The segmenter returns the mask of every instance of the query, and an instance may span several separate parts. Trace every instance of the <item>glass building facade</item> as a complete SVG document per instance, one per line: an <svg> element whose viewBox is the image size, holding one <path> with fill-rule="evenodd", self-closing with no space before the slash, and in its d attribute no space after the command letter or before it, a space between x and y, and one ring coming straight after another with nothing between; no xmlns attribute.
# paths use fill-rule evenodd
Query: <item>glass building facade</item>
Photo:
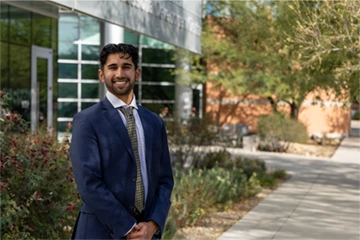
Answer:
<svg viewBox="0 0 360 240"><path fill-rule="evenodd" d="M100 25L98 21L92 18L86 16L82 16L75 13L61 13L59 19L59 32L58 65L59 69L58 74L58 84L59 88L58 95L58 133L66 132L68 127L68 123L72 121L72 117L78 112L90 106L99 101L99 82L97 74L99 63L97 59L100 46Z"/></svg>
<svg viewBox="0 0 360 240"><path fill-rule="evenodd" d="M52 69L48 69L47 64L47 60L39 58L36 62L37 78L37 105L41 114L38 115L38 120L40 125L46 123L47 113L47 98L52 98L54 107L56 109L57 90L57 60L58 38L58 20L54 17L47 16L21 8L0 2L0 27L1 31L0 42L0 57L1 73L0 77L1 81L0 85L0 89L10 94L11 102L11 110L19 113L28 121L30 121L31 104L34 104L31 99L31 77L32 55L33 54L32 47L36 46L52 50ZM53 96L48 96L47 87L47 71L53 71ZM53 126L56 127L56 110L54 108Z"/></svg>
<svg viewBox="0 0 360 240"><path fill-rule="evenodd" d="M55 7L45 14L40 2L33 2L29 5L7 4L0 2L0 25L1 33L0 40L1 90L9 93L11 100L10 106L12 111L16 111L32 124L34 115L33 106L37 109L36 114L37 127L46 126L47 118L52 120L52 125L60 138L67 133L73 117L76 113L100 101L104 94L104 87L98 78L99 61L98 57L102 44L103 24L100 20L75 12L63 10ZM175 55L176 47L137 33L124 29L124 43L131 44L138 48L140 58L139 62L142 72L139 82L135 85L135 92L138 103L158 114L167 106L171 114L175 111L176 91L176 79L174 72L176 66ZM52 52L51 58L46 59L36 56L35 67L36 76L34 81L32 74L34 70L34 47L38 47ZM200 101L198 89L193 89L194 98L193 105L197 107ZM51 93L49 93L49 72L52 73ZM52 105L52 113L48 114L48 105ZM49 60L53 63L51 67L47 64ZM41 5L32 7L36 3ZM52 104L48 101L50 97Z"/></svg>
<svg viewBox="0 0 360 240"><path fill-rule="evenodd" d="M92 105L100 100L102 88L97 74L99 66L98 56L101 49L101 22L93 18L80 15L76 13L60 13L59 22L59 43L58 54L59 58L58 63L59 69L58 80L59 92L57 101L59 106L58 117L58 130L60 136L66 132L74 114ZM139 62L142 72L140 80L135 87L135 92L138 103L156 113L160 113L163 108L167 107L170 111L174 110L175 96L175 77L173 73L175 66L174 54L175 48L170 45L154 39L124 29L124 43L131 44L138 48L140 57Z"/></svg>

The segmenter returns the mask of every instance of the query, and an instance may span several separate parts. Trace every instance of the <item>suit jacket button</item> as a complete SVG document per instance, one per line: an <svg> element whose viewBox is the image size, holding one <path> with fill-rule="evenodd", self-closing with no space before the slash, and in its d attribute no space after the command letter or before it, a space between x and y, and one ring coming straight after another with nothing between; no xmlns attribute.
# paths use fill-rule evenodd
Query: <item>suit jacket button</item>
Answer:
<svg viewBox="0 0 360 240"><path fill-rule="evenodd" d="M132 180L134 183L136 181L136 177L133 177Z"/></svg>
<svg viewBox="0 0 360 240"><path fill-rule="evenodd" d="M131 205L130 203L129 207L132 211L134 207L132 204Z"/></svg>

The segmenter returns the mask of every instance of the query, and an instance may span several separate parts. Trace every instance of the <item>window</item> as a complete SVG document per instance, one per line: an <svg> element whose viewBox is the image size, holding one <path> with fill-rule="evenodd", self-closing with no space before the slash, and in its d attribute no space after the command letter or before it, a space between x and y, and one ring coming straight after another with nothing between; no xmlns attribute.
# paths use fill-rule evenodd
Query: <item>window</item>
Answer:
<svg viewBox="0 0 360 240"><path fill-rule="evenodd" d="M77 69L78 65L76 64L59 63L58 68L59 66L59 78L72 79L77 79Z"/></svg>
<svg viewBox="0 0 360 240"><path fill-rule="evenodd" d="M161 100L174 100L175 98L175 87L173 86L162 86L156 85L158 86L148 85L143 85L142 88L142 99Z"/></svg>
<svg viewBox="0 0 360 240"><path fill-rule="evenodd" d="M83 110L95 104L95 102L83 102L81 105L81 110Z"/></svg>
<svg viewBox="0 0 360 240"><path fill-rule="evenodd" d="M173 69L168 68L152 67L142 67L142 81L147 82L169 82L174 83L175 81L175 77L172 73Z"/></svg>
<svg viewBox="0 0 360 240"><path fill-rule="evenodd" d="M1 42L0 43L0 59L1 75L1 89L8 88L9 88L9 63L8 59L9 53L9 44Z"/></svg>
<svg viewBox="0 0 360 240"><path fill-rule="evenodd" d="M58 54L59 59L77 59L78 57L78 45L74 44L71 42L59 42L59 56Z"/></svg>
<svg viewBox="0 0 360 240"><path fill-rule="evenodd" d="M77 40L79 39L79 27L78 23L74 22L68 23L70 22L61 22L59 25L59 41L64 41L72 43Z"/></svg>
<svg viewBox="0 0 360 240"><path fill-rule="evenodd" d="M98 79L98 73L99 65L82 64L81 67L82 79Z"/></svg>
<svg viewBox="0 0 360 240"><path fill-rule="evenodd" d="M98 98L99 94L99 83L82 83L81 93L81 97L84 98Z"/></svg>
<svg viewBox="0 0 360 240"><path fill-rule="evenodd" d="M34 45L41 46L49 48L51 48L51 18L42 16L42 15L37 14L33 14L32 29L32 39L33 37L32 44Z"/></svg>
<svg viewBox="0 0 360 240"><path fill-rule="evenodd" d="M0 32L1 30L0 40L4 40L7 41L9 36L9 27L8 10L8 5L6 5L2 3L0 3Z"/></svg>
<svg viewBox="0 0 360 240"><path fill-rule="evenodd" d="M131 44L135 46L138 46L139 44L139 34L136 33L126 29L124 29L124 42L127 44Z"/></svg>
<svg viewBox="0 0 360 240"><path fill-rule="evenodd" d="M168 64L173 64L175 63L174 58L174 52L173 50L161 49L157 49L143 48L142 51L142 56L143 54L142 61L144 63L149 63Z"/></svg>
<svg viewBox="0 0 360 240"><path fill-rule="evenodd" d="M10 56L9 67L10 71L9 75L10 87L15 89L18 88L25 89L29 89L30 91L31 85L31 62L29 61L31 58L31 51L29 47L10 44L10 51L9 58Z"/></svg>
<svg viewBox="0 0 360 240"><path fill-rule="evenodd" d="M99 47L98 45L83 45L82 48L82 60L92 60L97 61L100 52Z"/></svg>
<svg viewBox="0 0 360 240"><path fill-rule="evenodd" d="M81 16L80 19L80 39L86 43L99 44L100 44L100 26L99 21L93 18L85 16Z"/></svg>
<svg viewBox="0 0 360 240"><path fill-rule="evenodd" d="M31 45L31 12L18 8L10 6L9 9L10 9L9 14L10 12L9 31L9 41L12 43L27 45Z"/></svg>
<svg viewBox="0 0 360 240"><path fill-rule="evenodd" d="M77 107L77 103L75 102L60 102L58 103L59 107L58 117L63 117L72 118L78 111Z"/></svg>
<svg viewBox="0 0 360 240"><path fill-rule="evenodd" d="M78 90L77 85L79 84L75 83L67 83L61 82L58 84L59 90L59 97L62 98L77 98Z"/></svg>
<svg viewBox="0 0 360 240"><path fill-rule="evenodd" d="M59 51L59 100L59 111L58 122L59 126L58 130L61 137L68 128L67 125L76 113L84 109L89 107L99 101L99 88L98 73L99 64L98 60L100 40L100 22L93 18L85 16L80 16L75 13L61 13L59 21Z"/></svg>

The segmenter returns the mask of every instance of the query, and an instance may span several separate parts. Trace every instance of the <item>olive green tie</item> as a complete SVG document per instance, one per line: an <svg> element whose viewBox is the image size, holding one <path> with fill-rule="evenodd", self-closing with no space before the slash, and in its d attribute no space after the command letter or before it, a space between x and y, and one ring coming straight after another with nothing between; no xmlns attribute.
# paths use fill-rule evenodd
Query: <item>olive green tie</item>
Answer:
<svg viewBox="0 0 360 240"><path fill-rule="evenodd" d="M124 108L126 107L119 107L120 110L124 115L126 119L126 126L130 139L136 162L137 175L136 182L135 201L134 205L136 209L140 212L143 210L144 206L144 186L143 184L141 170L139 154L138 149L138 142L137 138L136 129L135 119L133 115L133 112L132 107Z"/></svg>

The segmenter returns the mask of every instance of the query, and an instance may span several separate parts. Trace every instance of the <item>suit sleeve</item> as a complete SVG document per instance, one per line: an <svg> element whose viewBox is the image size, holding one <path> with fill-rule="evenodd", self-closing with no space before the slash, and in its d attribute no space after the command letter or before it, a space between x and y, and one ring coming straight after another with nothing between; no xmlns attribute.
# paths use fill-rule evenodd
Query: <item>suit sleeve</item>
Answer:
<svg viewBox="0 0 360 240"><path fill-rule="evenodd" d="M170 200L172 191L174 185L173 174L171 164L167 138L165 125L163 120L161 118L161 131L162 147L161 160L160 158L161 163L160 168L161 166L161 176L160 176L157 190L154 201L148 220L153 220L158 224L160 228L160 232L158 237L161 238L162 233L164 229L165 224L171 204Z"/></svg>
<svg viewBox="0 0 360 240"><path fill-rule="evenodd" d="M136 222L134 218L128 213L124 207L115 197L102 180L101 161L99 151L99 147L95 131L85 116L80 113L74 116L70 152L70 153L74 174L80 195L85 204L87 205L113 237L115 239L119 239L125 235L133 226Z"/></svg>

